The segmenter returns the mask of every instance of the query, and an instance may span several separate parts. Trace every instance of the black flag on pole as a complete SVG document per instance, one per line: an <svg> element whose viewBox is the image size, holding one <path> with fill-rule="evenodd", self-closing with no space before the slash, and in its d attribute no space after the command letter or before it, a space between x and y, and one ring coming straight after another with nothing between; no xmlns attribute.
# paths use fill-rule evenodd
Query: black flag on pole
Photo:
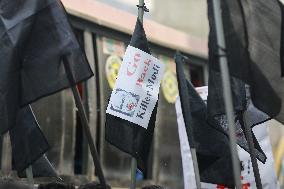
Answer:
<svg viewBox="0 0 284 189"><path fill-rule="evenodd" d="M244 133L244 121L243 117L245 114L247 118L246 121L248 126L252 127L259 124L264 122L270 119L267 115L255 108L251 102L248 90L243 82L235 78L231 78L231 84L233 97L234 107L234 119L235 123L236 131L237 144L245 150L249 151L248 143L246 137ZM209 65L209 74L208 97L207 101L208 105L208 116L207 118L209 123L213 123L218 122L218 124L209 124L215 127L222 132L228 135L229 129L226 113L225 115L225 109L223 95L221 77L220 73L216 72L211 69L211 65ZM253 133L253 140L255 145L257 158L262 162L265 163L266 159L266 156L255 137Z"/></svg>
<svg viewBox="0 0 284 189"><path fill-rule="evenodd" d="M228 123L225 111L221 75L219 71L219 56L225 56L217 53L218 50L216 32L213 13L213 5L212 1L208 0L208 16L210 28L209 41L209 78L208 109L208 122L220 122L217 125L211 124L221 131L227 133L228 133ZM246 124L251 127L264 122L270 119L270 117L255 107L251 99L252 86L248 86L241 78L236 77L232 73L231 82L231 88L233 103L237 142L240 147L249 152L248 144L244 132L244 121L246 121ZM236 64L241 67L243 64L239 62L245 61L245 55L246 53L244 48L240 48L242 41L238 41L242 36L231 36L231 38L226 38L227 49L223 51L227 54L229 66ZM222 1L222 12L225 34L226 37L227 35L226 31L235 28L231 25L228 25L228 19L229 10L225 8L230 5L232 9L232 14L234 14L238 11L239 1L226 1ZM257 158L264 163L266 160L266 156L255 137L253 133L253 141L255 145ZM233 18L236 23L241 21L240 17L241 15ZM248 70L244 69L242 74L246 74ZM243 119L246 115L246 120ZM233 72L233 70L229 71Z"/></svg>
<svg viewBox="0 0 284 189"><path fill-rule="evenodd" d="M158 104L157 102L151 114L151 115L147 129L142 127L139 125L110 114L106 113L106 137L105 135L107 141L121 150L127 153L136 158L138 166L138 168L142 170L145 175L146 173L147 163L155 125L157 109ZM146 53L151 54L149 49L147 40L145 32L142 24L137 18L136 26L129 45L145 52Z"/></svg>
<svg viewBox="0 0 284 189"><path fill-rule="evenodd" d="M284 96L283 77L283 44L283 5L277 0L269 0L271 1L261 0L248 1L240 0L233 1L227 0L223 0L221 3L222 14L226 45L224 52L228 59L230 74L248 84L250 88L250 93L252 102L255 107L269 116L276 119L284 124L284 111L283 100ZM212 6L212 2L208 0L210 29L209 42L211 49L209 54L211 54L210 61L213 70L219 73L218 60L218 56L224 56L217 53L218 48L216 44L216 33L213 16Z"/></svg>
<svg viewBox="0 0 284 189"><path fill-rule="evenodd" d="M206 105L204 101L199 95L191 83L185 78L183 65L185 62L184 58L181 54L177 54L175 58L179 91L181 106L190 147L196 149L199 169L200 169L200 177L202 182L218 184L222 184L230 187L234 187L234 179L232 171L232 163L229 142L228 138L225 134L220 132L209 125L206 120L207 114L207 109ZM217 122L214 124L218 124Z"/></svg>
<svg viewBox="0 0 284 189"><path fill-rule="evenodd" d="M25 170L27 168L31 165L33 169L33 173L34 177L57 177L55 170L47 158L44 154L48 151L49 147L48 143L44 135L41 130L30 106L26 106L20 110L17 116L16 125L9 131L12 148L12 152L13 162L14 166L17 171L19 176L24 176Z"/></svg>
<svg viewBox="0 0 284 189"><path fill-rule="evenodd" d="M86 58L79 45L75 37L66 15L64 8L59 0L2 0L0 3L0 100L0 132L2 134L15 125L16 116L20 108L42 97L52 94L89 78L93 75ZM70 67L75 79L75 83L70 84L68 80L62 60L63 56L67 57Z"/></svg>
<svg viewBox="0 0 284 189"><path fill-rule="evenodd" d="M58 174L57 174L55 169L46 156L47 155L43 155L35 161L32 165L33 178L34 177L49 177L58 178ZM18 172L18 176L21 178L25 178L27 177L26 172L25 170L21 172Z"/></svg>

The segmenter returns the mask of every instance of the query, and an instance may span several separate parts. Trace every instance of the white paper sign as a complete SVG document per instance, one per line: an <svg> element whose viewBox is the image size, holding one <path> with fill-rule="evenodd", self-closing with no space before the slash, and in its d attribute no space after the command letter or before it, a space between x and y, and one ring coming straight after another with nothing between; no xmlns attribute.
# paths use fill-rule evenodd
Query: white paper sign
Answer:
<svg viewBox="0 0 284 189"><path fill-rule="evenodd" d="M139 125L147 129L150 118L153 110L158 99L158 96L160 84L165 68L164 64L154 57L138 49L129 45L123 58L123 62L119 71L118 77L109 102L106 113L119 117L123 119Z"/></svg>

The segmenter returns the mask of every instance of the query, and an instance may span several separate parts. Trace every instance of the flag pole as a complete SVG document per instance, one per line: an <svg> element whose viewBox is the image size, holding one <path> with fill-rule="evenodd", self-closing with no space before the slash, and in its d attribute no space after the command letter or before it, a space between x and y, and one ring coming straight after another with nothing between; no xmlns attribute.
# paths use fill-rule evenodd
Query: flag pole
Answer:
<svg viewBox="0 0 284 189"><path fill-rule="evenodd" d="M33 188L34 188L34 180L33 176L32 165L29 165L31 166L27 167L25 171L26 171L27 181L29 185Z"/></svg>
<svg viewBox="0 0 284 189"><path fill-rule="evenodd" d="M218 50L219 58L219 62L221 71L223 91L224 100L226 113L228 121L229 130L230 146L233 166L233 170L235 183L237 189L241 189L240 172L240 166L237 149L236 138L236 130L234 122L233 106L231 90L230 78L228 68L228 64L227 57L223 55L225 55L224 49L226 49L223 23L221 13L221 4L220 0L212 0L213 2L213 6L217 39L217 43L219 48Z"/></svg>
<svg viewBox="0 0 284 189"><path fill-rule="evenodd" d="M105 178L103 173L102 168L100 163L98 154L97 149L93 140L88 121L84 107L78 90L75 84L75 80L66 56L63 56L63 61L65 70L69 81L72 86L71 88L72 90L76 106L78 109L78 111L81 121L87 140L90 150L98 177L101 185L103 185L105 187L106 187L106 183Z"/></svg>
<svg viewBox="0 0 284 189"><path fill-rule="evenodd" d="M193 148L190 148L190 150L192 158L194 172L195 176L196 186L197 189L201 189L200 171L199 170L197 157L196 148L194 144ZM188 57L184 56L182 56L185 61L189 60ZM193 134L190 136L193 137ZM194 143L194 138L193 141ZM188 137L190 137L189 135Z"/></svg>
<svg viewBox="0 0 284 189"><path fill-rule="evenodd" d="M144 11L145 5L144 0L139 0L138 11L138 18L143 25L143 21Z"/></svg>
<svg viewBox="0 0 284 189"><path fill-rule="evenodd" d="M247 139L249 148L249 152L252 163L253 170L256 184L257 189L263 189L261 179L259 171L259 169L257 161L255 148L253 140L251 127L247 124L247 117L244 112L243 119L245 131L245 135Z"/></svg>
<svg viewBox="0 0 284 189"><path fill-rule="evenodd" d="M136 187L136 173L137 165L137 161L136 159L132 157L131 162L131 184L130 189L135 189Z"/></svg>
<svg viewBox="0 0 284 189"><path fill-rule="evenodd" d="M137 166L137 162L136 158L132 157L131 162L131 182L130 189L135 189L136 187L136 174ZM145 5L144 0L139 0L139 5L137 5L138 9L138 18L139 20L142 24L143 26L143 20Z"/></svg>
<svg viewBox="0 0 284 189"><path fill-rule="evenodd" d="M192 157L194 171L195 175L196 185L197 189L201 189L200 173L199 170L197 158L196 149L194 148L190 148L191 153Z"/></svg>

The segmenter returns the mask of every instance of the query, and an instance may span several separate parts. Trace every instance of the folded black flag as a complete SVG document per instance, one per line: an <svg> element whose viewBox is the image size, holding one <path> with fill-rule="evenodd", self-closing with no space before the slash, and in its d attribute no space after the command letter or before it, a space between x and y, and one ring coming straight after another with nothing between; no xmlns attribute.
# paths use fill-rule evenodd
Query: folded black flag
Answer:
<svg viewBox="0 0 284 189"><path fill-rule="evenodd" d="M283 58L283 36L282 34L283 24L281 28L283 21L283 5L277 0L269 0L271 1L261 0L248 1L240 0L233 1L227 0L223 0L221 3L222 14L226 45L226 54L228 59L230 74L235 77L241 80L250 86L251 99L255 107L271 117L276 119L284 124L284 111L283 100L284 96L283 65L284 65ZM212 68L219 73L218 63L218 59L215 30L213 15L213 11L209 10L210 33L209 42L211 45L211 58ZM208 0L208 7L212 7L212 1Z"/></svg>
<svg viewBox="0 0 284 189"><path fill-rule="evenodd" d="M157 102L154 108L150 115L151 115L148 125L147 129L139 125L108 113L106 115L106 134L105 136L107 141L121 150L129 154L137 159L138 167L146 175L147 162L150 148L154 131L156 117L157 107ZM150 52L145 32L142 24L138 19L129 45L145 52L146 53L150 54ZM131 116L134 114L131 111L123 110L123 104L134 99L135 103L129 103L127 107L128 110L132 110L131 106L136 108L140 96L117 89L117 93L121 91L121 95L128 98L123 99L120 106L121 110L116 110L123 114ZM146 108L148 106L147 102L142 102L138 108L142 106ZM138 67L135 64L131 69L129 73L133 71ZM140 59L140 55L134 57L134 61L135 61ZM147 66L145 61L145 70L147 71L151 68ZM145 75L141 80L146 80ZM126 57L127 53L123 56ZM147 100L151 99L146 97ZM139 79L137 81L139 84ZM128 87L131 88L131 86Z"/></svg>
<svg viewBox="0 0 284 189"><path fill-rule="evenodd" d="M9 131L12 148L12 154L14 167L17 171L20 177L24 177L25 169L32 165L34 177L57 177L55 170L47 158L44 154L49 148L48 143L38 124L36 119L30 106L26 106L19 111L16 122L16 125Z"/></svg>
<svg viewBox="0 0 284 189"><path fill-rule="evenodd" d="M249 92L244 83L240 80L236 78L232 77L231 80L231 89L233 95L234 109L234 118L236 130L237 144L245 150L249 152L249 149L245 134L244 133L244 121L243 116L246 116L247 125L251 127L264 122L271 118L254 107L250 99ZM218 124L209 124L212 126L228 135L229 129L227 118L225 111L222 86L221 77L220 73L214 71L211 66L212 62L210 62L209 69L209 74L208 97L207 101L208 107L208 114L207 118L209 123L213 123L218 122ZM266 160L266 156L255 137L253 133L254 144L255 144L257 158L264 163ZM209 54L209 62L211 57Z"/></svg>
<svg viewBox="0 0 284 189"><path fill-rule="evenodd" d="M213 1L208 0L208 16L210 28L209 41L209 82L208 105L208 122L216 121L220 123L216 125L211 124L227 134L228 132L228 125L227 118L225 114L225 110L222 86L221 77L219 69L219 56L217 53L218 48L217 43L216 32L213 11ZM252 100L254 100L252 94L254 87L253 85L247 86L243 77L238 77L233 74L234 70L230 70L232 75L231 79L231 89L233 100L233 105L234 107L237 142L242 148L248 151L248 146L246 138L244 134L244 121L246 121L246 124L251 127L264 122L270 119L270 117L255 107ZM245 41L245 37L244 33L235 33L233 34L234 26L229 22L231 14L235 14L239 15L233 19L236 24L240 24L242 20L241 18L243 13L240 9L240 1L230 1L224 0L222 3L222 13L227 44L227 50L225 51L227 54L229 66L236 66L235 70L239 71L242 66L247 64L243 63L248 60L244 58L249 54L244 47ZM256 150L257 158L264 163L266 161L266 157L259 145L254 135L253 137ZM247 69L241 70L244 72L239 72L243 76L249 73ZM244 30L244 28L235 28L240 30ZM246 120L243 119L246 115ZM228 36L230 32L230 39ZM253 83L259 86L259 84Z"/></svg>
<svg viewBox="0 0 284 189"><path fill-rule="evenodd" d="M190 147L192 148L196 148L199 170L200 168L200 176L202 182L217 184L222 184L230 187L234 187L234 179L232 169L232 163L229 142L228 137L224 133L220 132L214 128L209 125L206 120L207 114L207 108L205 102L201 98L191 83L185 78L183 65L185 62L183 55L177 54L175 58L179 91L180 98L182 111ZM214 124L218 124L217 122Z"/></svg>
<svg viewBox="0 0 284 189"><path fill-rule="evenodd" d="M55 169L46 156L47 155L43 155L33 163L32 166L33 177L48 177L59 178L57 173ZM23 172L18 172L18 176L21 178L27 178L26 171L21 171Z"/></svg>
<svg viewBox="0 0 284 189"><path fill-rule="evenodd" d="M24 106L40 98L51 94L87 79L93 74L86 59L85 55L82 51L74 35L68 20L64 9L59 0L2 0L0 3L0 100L0 133L4 133L14 125L19 108ZM61 57L66 57L75 79L75 83L69 83Z"/></svg>

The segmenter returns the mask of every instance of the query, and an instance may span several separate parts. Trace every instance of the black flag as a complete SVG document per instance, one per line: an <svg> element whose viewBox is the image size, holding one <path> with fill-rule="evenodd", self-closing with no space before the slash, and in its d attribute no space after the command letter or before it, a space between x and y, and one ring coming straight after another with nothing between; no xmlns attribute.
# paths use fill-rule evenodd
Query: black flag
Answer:
<svg viewBox="0 0 284 189"><path fill-rule="evenodd" d="M241 1L228 1L226 0L221 3L227 49L224 52L227 56L230 68L237 67L229 71L232 75L231 79L231 89L233 100L235 119L237 142L242 148L248 151L248 145L244 131L244 126L245 122L249 127L251 127L264 122L270 119L270 116L264 113L254 106L254 101L253 92L255 85L260 86L262 84L253 82L253 84L247 85L244 76L249 78L254 77L245 74L254 74L249 72L249 67L241 67L244 66L248 66L253 63L246 64L249 58L247 49L245 47L246 36L244 32L236 33L235 29L241 31L245 30L245 25L241 25L243 20L242 17L244 13L241 7ZM208 0L208 16L210 28L209 41L209 83L208 106L208 122L216 121L219 122L218 126L221 131L228 133L228 125L227 118L225 114L225 110L221 78L219 67L219 59L218 50L215 23L213 13L213 1ZM266 157L259 145L253 133L253 138L256 150L257 158L264 163L266 161ZM266 83L263 83L263 94L258 93L260 96L270 90L266 87ZM231 20L231 15L239 15L235 17ZM241 70L244 72L239 72L240 75L234 74ZM239 24L237 28L234 24ZM276 99L272 97L272 101ZM246 118L244 121L244 115Z"/></svg>
<svg viewBox="0 0 284 189"><path fill-rule="evenodd" d="M19 111L16 122L16 125L9 131L12 148L12 154L14 167L17 171L20 177L24 177L25 169L32 165L33 173L34 177L57 177L55 170L47 158L44 154L48 151L49 147L48 143L44 135L41 130L30 106L26 106Z"/></svg>
<svg viewBox="0 0 284 189"><path fill-rule="evenodd" d="M58 174L57 174L55 169L46 156L47 155L43 155L35 161L32 165L33 178L34 177L49 177L58 178ZM21 171L23 172L18 172L18 176L21 178L27 178L26 171Z"/></svg>
<svg viewBox="0 0 284 189"><path fill-rule="evenodd" d="M0 3L0 94L0 132L2 134L15 125L16 116L20 108L40 98L51 94L57 92L70 86L64 66L61 59L66 56L75 80L74 84L85 80L93 75L85 56L80 47L74 35L63 7L59 0L2 0Z"/></svg>
<svg viewBox="0 0 284 189"><path fill-rule="evenodd" d="M185 62L184 58L181 54L177 54L175 58L176 64L178 84L182 111L184 119L185 125L190 147L196 149L199 169L200 169L200 177L202 182L212 183L217 184L222 184L230 187L234 186L234 179L232 171L232 163L229 142L228 138L225 134L220 132L209 125L206 120L207 114L207 108L205 102L201 98L190 82L185 78L183 65ZM214 124L218 124L217 122Z"/></svg>
<svg viewBox="0 0 284 189"><path fill-rule="evenodd" d="M107 141L121 150L129 154L137 159L138 167L140 169L146 174L147 162L148 158L153 135L154 131L157 109L157 102L151 115L150 122L149 120L148 128L146 129L138 125L115 116L106 113L106 139ZM130 42L130 46L137 48L151 55L147 40L145 32L142 24L137 18L135 29Z"/></svg>
<svg viewBox="0 0 284 189"><path fill-rule="evenodd" d="M231 81L234 106L234 118L236 130L236 136L238 145L244 149L244 150L249 151L248 143L246 137L244 133L244 120L248 126L252 127L266 121L271 118L265 114L254 107L250 99L249 92L245 85L242 81L235 78L231 78ZM209 70L208 100L208 116L207 118L209 123L219 122L216 124L210 124L226 134L229 132L229 128L226 114L225 113L225 108L224 103L222 86L221 77L220 73L216 72L211 69L211 63L210 61ZM266 156L255 137L253 133L253 138L256 150L257 157L261 162L265 163L266 159ZM245 121L243 116L247 116ZM211 57L209 56L209 62Z"/></svg>
<svg viewBox="0 0 284 189"><path fill-rule="evenodd" d="M228 0L221 1L222 16L224 27L226 46L225 52L228 58L230 74L235 77L241 80L250 86L250 92L253 105L258 109L281 122L284 123L284 108L282 99L284 96L283 78L284 73L283 50L283 38L282 34L283 24L283 5L277 0L272 0L268 1L262 0L247 1L241 0L232 1ZM216 30L214 24L212 6L212 2L208 0L209 14L210 31L209 42L211 45L211 59L210 63L215 71L219 72L216 39Z"/></svg>

